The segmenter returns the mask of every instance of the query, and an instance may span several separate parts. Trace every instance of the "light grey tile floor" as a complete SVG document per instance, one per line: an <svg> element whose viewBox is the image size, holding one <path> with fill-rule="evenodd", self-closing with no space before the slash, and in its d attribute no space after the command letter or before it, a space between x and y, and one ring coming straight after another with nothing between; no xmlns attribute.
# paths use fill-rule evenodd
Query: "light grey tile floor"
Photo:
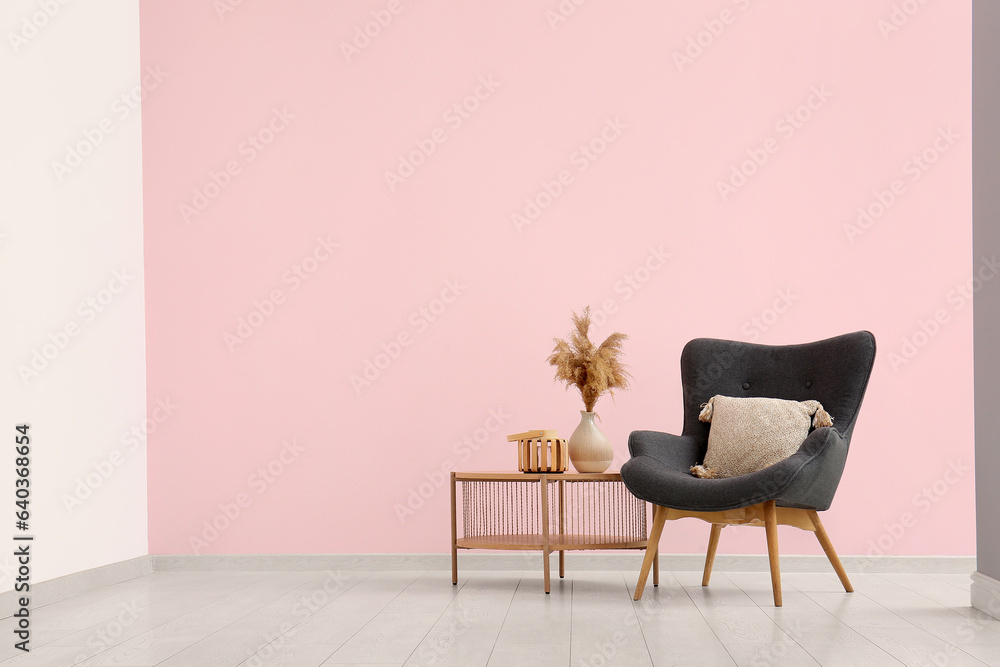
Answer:
<svg viewBox="0 0 1000 667"><path fill-rule="evenodd" d="M461 573L459 585L451 586L449 572L427 571L337 572L159 572L33 609L31 654L15 650L10 639L0 649L0 666L64 667L307 667L358 665L498 667L626 665L630 666L715 665L764 666L1000 665L1000 622L969 606L969 576L933 574L851 574L856 593L845 594L833 573L787 572L783 578L784 607L773 607L768 573L714 572L711 587L700 586L701 572L662 572L660 587L647 586L643 601L631 601L636 572L578 571L553 580L551 595L543 594L541 572L479 571Z"/></svg>

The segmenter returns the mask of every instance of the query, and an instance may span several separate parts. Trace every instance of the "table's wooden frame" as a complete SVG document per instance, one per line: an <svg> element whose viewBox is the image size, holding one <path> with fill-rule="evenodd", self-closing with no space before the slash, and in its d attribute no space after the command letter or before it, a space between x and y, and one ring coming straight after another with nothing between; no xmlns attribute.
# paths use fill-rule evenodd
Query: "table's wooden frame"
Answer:
<svg viewBox="0 0 1000 667"><path fill-rule="evenodd" d="M590 473L455 472L451 472L451 530L452 582L457 585L458 577L457 549L542 550L545 593L550 593L550 572L549 555L556 550L559 554L559 578L565 577L565 551L589 549L647 549L649 543L648 536L643 540L614 540L615 536L607 536L609 541L594 542L585 536L563 533L565 514L565 502L564 491L566 483L592 481L621 483L621 476L618 472ZM540 484L541 521L542 533L527 535L494 535L459 538L457 532L457 483L462 481L525 482L536 482ZM548 487L550 482L558 482L559 510L558 533L549 535ZM659 580L658 552L653 555L653 572L654 586L658 586Z"/></svg>

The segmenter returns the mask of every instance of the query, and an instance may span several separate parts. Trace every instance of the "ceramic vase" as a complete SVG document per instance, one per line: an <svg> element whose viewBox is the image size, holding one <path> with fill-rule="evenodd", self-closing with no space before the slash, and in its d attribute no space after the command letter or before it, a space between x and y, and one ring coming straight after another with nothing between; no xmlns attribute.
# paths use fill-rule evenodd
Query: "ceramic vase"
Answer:
<svg viewBox="0 0 1000 667"><path fill-rule="evenodd" d="M596 473L603 472L610 467L613 457L613 449L607 437L594 422L595 412L581 411L581 421L570 437L568 443L569 456L574 468L580 473Z"/></svg>

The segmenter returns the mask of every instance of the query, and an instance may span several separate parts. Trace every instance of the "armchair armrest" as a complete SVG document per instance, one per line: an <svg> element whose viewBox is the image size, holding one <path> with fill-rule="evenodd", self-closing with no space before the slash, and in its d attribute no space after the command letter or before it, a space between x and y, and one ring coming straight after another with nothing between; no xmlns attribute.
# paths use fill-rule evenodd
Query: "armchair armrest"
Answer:
<svg viewBox="0 0 1000 667"><path fill-rule="evenodd" d="M836 428L827 426L814 429L808 436L793 456L804 455L811 457L822 454L829 448L837 449L841 447L847 450L847 442Z"/></svg>
<svg viewBox="0 0 1000 667"><path fill-rule="evenodd" d="M774 479L780 488L775 498L780 506L799 507L823 511L829 508L843 473L848 451L848 441L834 427L822 427L814 430L791 457L767 470L774 469Z"/></svg>
<svg viewBox="0 0 1000 667"><path fill-rule="evenodd" d="M698 463L704 454L704 448L700 445L690 436L681 436L655 431L634 431L630 434L628 444L631 457L648 456L660 462L669 467L686 471L689 467Z"/></svg>

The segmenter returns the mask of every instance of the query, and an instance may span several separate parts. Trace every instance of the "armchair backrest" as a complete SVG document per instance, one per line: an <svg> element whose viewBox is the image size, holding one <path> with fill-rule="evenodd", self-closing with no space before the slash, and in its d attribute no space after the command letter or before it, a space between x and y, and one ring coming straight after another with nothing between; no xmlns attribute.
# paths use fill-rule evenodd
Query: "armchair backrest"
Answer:
<svg viewBox="0 0 1000 667"><path fill-rule="evenodd" d="M684 435L693 437L704 447L707 443L710 425L697 420L702 406L713 396L719 394L732 397L767 397L800 401L817 399L834 419L834 427L849 441L873 366L876 346L874 337L869 331L860 331L812 343L775 346L705 338L694 339L685 346L681 355L681 369L684 403Z"/></svg>

